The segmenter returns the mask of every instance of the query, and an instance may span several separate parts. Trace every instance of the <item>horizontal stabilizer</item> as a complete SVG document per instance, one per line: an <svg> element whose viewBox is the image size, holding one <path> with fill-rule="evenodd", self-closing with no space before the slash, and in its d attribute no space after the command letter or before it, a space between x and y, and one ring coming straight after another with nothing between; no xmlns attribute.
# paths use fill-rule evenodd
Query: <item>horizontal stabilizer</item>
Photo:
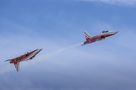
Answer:
<svg viewBox="0 0 136 90"><path fill-rule="evenodd" d="M5 62L13 60L11 59L7 59L9 60L5 60Z"/></svg>

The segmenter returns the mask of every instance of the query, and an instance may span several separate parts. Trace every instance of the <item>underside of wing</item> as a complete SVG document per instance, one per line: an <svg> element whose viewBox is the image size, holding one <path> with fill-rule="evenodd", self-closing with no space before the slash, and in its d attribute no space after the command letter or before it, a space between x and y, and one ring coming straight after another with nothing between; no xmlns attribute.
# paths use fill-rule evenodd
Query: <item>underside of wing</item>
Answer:
<svg viewBox="0 0 136 90"><path fill-rule="evenodd" d="M14 63L15 69L16 67L17 73L19 71L20 63L18 62L19 63Z"/></svg>

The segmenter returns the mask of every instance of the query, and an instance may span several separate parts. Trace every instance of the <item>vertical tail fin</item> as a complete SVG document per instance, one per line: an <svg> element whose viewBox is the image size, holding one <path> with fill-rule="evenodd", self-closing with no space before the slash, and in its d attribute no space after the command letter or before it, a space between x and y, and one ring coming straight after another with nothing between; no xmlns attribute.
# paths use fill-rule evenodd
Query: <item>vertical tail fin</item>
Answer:
<svg viewBox="0 0 136 90"><path fill-rule="evenodd" d="M86 40L82 45L81 43L82 46L88 43L89 43L89 42L92 37L91 35L90 35L86 32L84 32L84 35Z"/></svg>
<svg viewBox="0 0 136 90"><path fill-rule="evenodd" d="M90 38L93 37L86 32L84 32L85 38L88 39L86 38Z"/></svg>
<svg viewBox="0 0 136 90"><path fill-rule="evenodd" d="M19 71L20 63L18 62L19 63L14 63L15 69L16 67L17 73Z"/></svg>

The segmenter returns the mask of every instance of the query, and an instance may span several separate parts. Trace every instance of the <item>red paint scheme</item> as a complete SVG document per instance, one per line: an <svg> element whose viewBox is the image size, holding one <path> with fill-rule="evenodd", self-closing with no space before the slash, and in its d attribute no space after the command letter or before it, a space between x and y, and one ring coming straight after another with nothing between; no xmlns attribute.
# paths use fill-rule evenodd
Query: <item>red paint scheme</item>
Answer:
<svg viewBox="0 0 136 90"><path fill-rule="evenodd" d="M12 64L14 64L17 71L18 73L19 69L19 66L20 62L29 60L34 58L42 49L38 49L34 50L25 54L15 58L7 60L8 61Z"/></svg>
<svg viewBox="0 0 136 90"><path fill-rule="evenodd" d="M85 32L84 32L86 40L82 45L84 45L92 43L96 41L98 41L106 38L107 37L117 34L119 32L103 32L99 35L93 36L91 36Z"/></svg>

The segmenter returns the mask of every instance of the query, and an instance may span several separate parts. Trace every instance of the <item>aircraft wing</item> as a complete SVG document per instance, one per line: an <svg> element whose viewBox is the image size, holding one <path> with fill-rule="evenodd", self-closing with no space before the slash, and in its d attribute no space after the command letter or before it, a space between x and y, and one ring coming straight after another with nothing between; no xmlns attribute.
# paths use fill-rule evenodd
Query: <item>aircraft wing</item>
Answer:
<svg viewBox="0 0 136 90"><path fill-rule="evenodd" d="M29 59L33 59L42 49L40 49Z"/></svg>
<svg viewBox="0 0 136 90"><path fill-rule="evenodd" d="M14 63L15 69L16 67L17 73L19 70L20 62L16 63Z"/></svg>

